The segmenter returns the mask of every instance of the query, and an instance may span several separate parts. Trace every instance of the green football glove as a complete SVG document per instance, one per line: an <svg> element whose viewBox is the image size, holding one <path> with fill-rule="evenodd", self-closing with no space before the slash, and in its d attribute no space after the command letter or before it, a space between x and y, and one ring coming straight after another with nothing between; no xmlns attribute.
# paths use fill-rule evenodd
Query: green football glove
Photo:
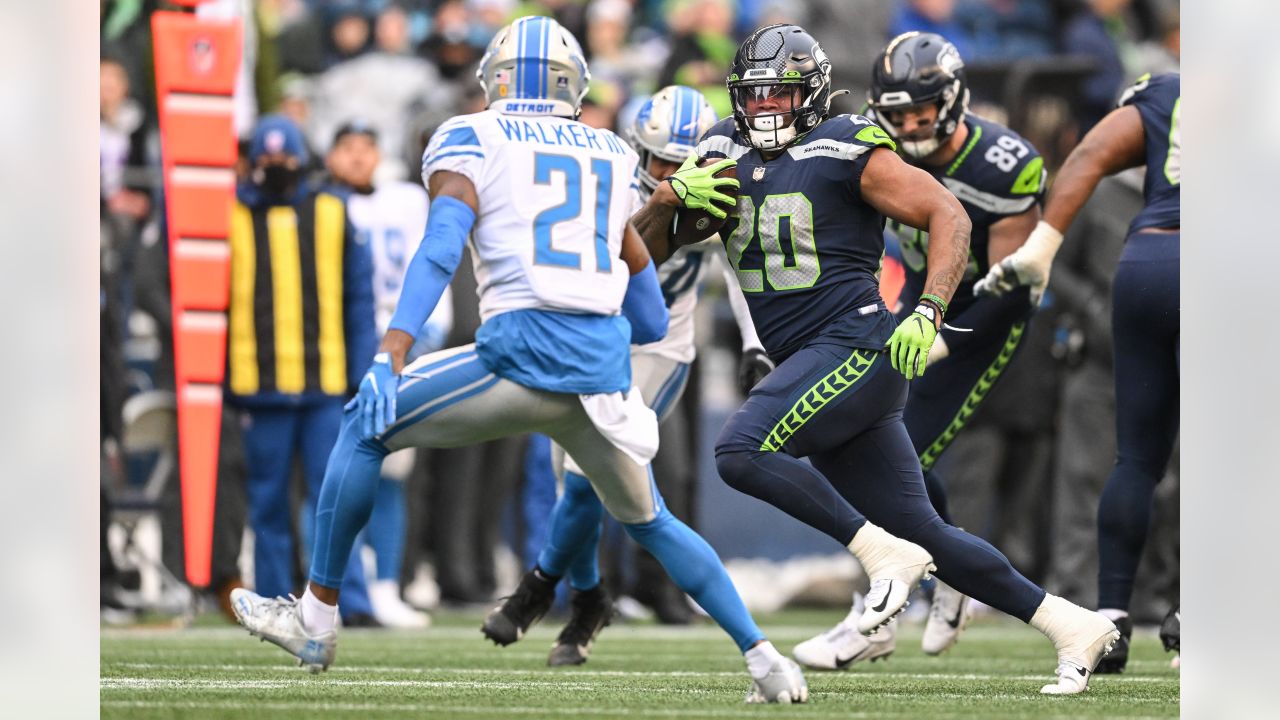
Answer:
<svg viewBox="0 0 1280 720"><path fill-rule="evenodd" d="M726 168L737 166L735 160L727 158L705 167L697 167L697 155L691 154L675 173L666 179L685 208L705 210L718 219L725 219L728 209L732 209L736 204L736 199L720 191L724 187L739 188L739 181L735 178L714 176Z"/></svg>
<svg viewBox="0 0 1280 720"><path fill-rule="evenodd" d="M902 373L908 381L924 374L930 351L937 337L942 315L942 308L923 298L910 316L898 325L887 344L887 348L893 368Z"/></svg>

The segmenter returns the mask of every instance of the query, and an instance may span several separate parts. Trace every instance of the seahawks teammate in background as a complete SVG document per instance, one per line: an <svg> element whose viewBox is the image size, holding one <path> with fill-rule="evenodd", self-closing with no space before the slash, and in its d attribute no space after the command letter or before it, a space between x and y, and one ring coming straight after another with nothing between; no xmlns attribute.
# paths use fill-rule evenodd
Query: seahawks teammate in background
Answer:
<svg viewBox="0 0 1280 720"><path fill-rule="evenodd" d="M932 467L981 404L1015 353L1032 309L1025 289L1000 298L975 298L972 284L1022 244L1040 219L1039 204L1044 173L1042 157L1027 141L1008 128L967 112L969 95L961 59L954 45L935 33L908 32L893 39L874 61L868 102L872 116L896 142L906 161L936 177L961 203L972 223L968 262L947 311L948 324L940 330L928 356L929 374L912 381L903 418L922 468L929 497L942 520L951 524L943 483ZM795 647L795 657L804 665L824 669L843 669L854 662L888 656L895 649L895 623L866 638L853 631L859 613L855 610L835 628ZM922 642L925 654L938 655L954 644L969 617L969 599L941 581L936 586ZM930 234L893 220L888 224L899 240L906 277L903 296L911 299L923 293L928 279ZM898 318L909 318L910 308L903 305Z"/></svg>
<svg viewBox="0 0 1280 720"><path fill-rule="evenodd" d="M552 606L556 582L566 574L572 590L569 620L553 646L547 664L555 666L585 663L592 641L611 616L612 601L602 585L598 565L598 550L604 507L580 469L566 457L562 492L553 511L548 541L532 570L525 574L517 590L489 614L482 628L485 635L503 646L515 642ZM677 404L683 392L696 351L694 343L694 312L700 278L715 254L723 255L723 244L715 237L681 248L657 269L670 319L666 337L656 342L633 346L631 354L632 380L661 423ZM639 156L638 178L642 189L636 191L633 211L642 207L661 179L673 174L691 154L700 136L718 120L713 108L699 92L689 87L676 85L663 88L643 104L625 135ZM734 312L745 344L759 344L744 303L733 302ZM734 273L725 271L730 297L741 296Z"/></svg>
<svg viewBox="0 0 1280 720"><path fill-rule="evenodd" d="M630 342L651 342L665 335L668 316L652 261L630 221L637 154L610 131L592 129L577 121L590 78L578 40L551 18L526 16L497 31L476 71L488 101L488 110L447 120L434 135L424 155L423 174L432 200L426 234L408 269L399 301L380 349L349 406L327 468L316 515L316 538L308 587L300 600L265 598L244 590L232 592L232 605L240 622L253 633L282 647L315 672L327 668L336 656L338 583L357 532L369 519L384 457L404 447L454 447L525 432L543 432L559 443L584 471L607 510L728 633L744 656L752 682L748 702L806 702L808 690L799 667L774 648L755 624L711 546L668 511L653 486L648 463L657 449L657 417L631 389ZM456 268L469 237L476 267L482 322L474 344L427 355L406 366L405 357ZM469 482L457 476L441 482Z"/></svg>
<svg viewBox="0 0 1280 720"><path fill-rule="evenodd" d="M699 157L735 159L740 190L736 211L722 232L765 349L778 366L751 391L743 407L729 419L716 444L717 469L729 485L775 506L833 538L859 558L872 583L857 629L866 635L901 611L913 586L933 568L950 586L1033 625L1053 641L1058 657L1057 680L1041 689L1046 694L1075 694L1086 689L1089 675L1119 634L1110 620L1045 592L1018 573L996 548L942 521L928 500L918 458L902 419L908 381L920 374L968 263L970 223L959 201L929 174L902 162L889 135L865 117L845 115L829 117L831 63L812 36L795 25L771 25L755 31L739 48L727 81L735 116L714 126L698 146ZM881 301L876 274L884 248L884 216L930 232L927 276L916 309L900 324ZM700 168L690 163L663 185L635 221L657 258L669 252L670 213L658 206L664 187L677 182L686 205L703 203L706 175L719 169L719 163Z"/></svg>
<svg viewBox="0 0 1280 720"><path fill-rule="evenodd" d="M1180 382L1179 366L1180 150L1180 74L1145 76L1122 95L1120 106L1091 129L1065 161L1048 195L1043 218L1025 245L990 270L976 290L1001 295L1029 285L1034 297L1045 291L1053 258L1069 227L1102 178L1132 167L1146 165L1144 187L1145 207L1133 221L1114 278L1112 319L1116 403L1117 461L1100 498L1098 514L1099 542L1099 611L1116 621L1124 636L1114 654L1101 665L1098 672L1121 672L1126 665L1132 625L1128 612L1136 572L1148 532L1154 489L1164 474L1178 433ZM1167 649L1179 650L1178 607L1174 606L1161 631Z"/></svg>

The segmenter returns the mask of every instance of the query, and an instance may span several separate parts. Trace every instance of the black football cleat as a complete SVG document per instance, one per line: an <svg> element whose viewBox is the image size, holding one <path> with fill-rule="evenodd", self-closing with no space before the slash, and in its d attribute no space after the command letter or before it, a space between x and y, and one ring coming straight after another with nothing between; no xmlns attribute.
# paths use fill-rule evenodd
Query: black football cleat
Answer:
<svg viewBox="0 0 1280 720"><path fill-rule="evenodd" d="M558 637L548 659L548 666L558 666L579 665L585 663L589 655L593 641L600 631L611 622L613 611L613 603L608 593L601 584L587 591L573 591L571 601L571 615L568 623Z"/></svg>
<svg viewBox="0 0 1280 720"><path fill-rule="evenodd" d="M550 608L554 601L557 579L543 575L536 567L523 576L515 592L504 599L502 603L488 614L482 626L483 635L498 645L505 646L517 642Z"/></svg>
<svg viewBox="0 0 1280 720"><path fill-rule="evenodd" d="M1123 673L1126 668L1133 629L1133 624L1129 615L1114 621L1116 627L1120 632L1120 637L1111 651L1102 658L1094 672L1098 674L1116 674Z"/></svg>
<svg viewBox="0 0 1280 720"><path fill-rule="evenodd" d="M1166 651L1180 652L1180 604L1175 604L1175 606L1171 609L1162 622L1159 633L1160 638Z"/></svg>

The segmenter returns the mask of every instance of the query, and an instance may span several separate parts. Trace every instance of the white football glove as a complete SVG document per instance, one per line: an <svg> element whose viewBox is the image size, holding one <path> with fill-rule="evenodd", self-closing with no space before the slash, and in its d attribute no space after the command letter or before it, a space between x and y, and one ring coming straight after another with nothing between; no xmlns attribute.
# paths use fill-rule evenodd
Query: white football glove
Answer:
<svg viewBox="0 0 1280 720"><path fill-rule="evenodd" d="M1042 219L1021 247L991 268L986 276L977 282L974 287L975 294L1000 296L1021 286L1030 286L1030 299L1033 306L1038 306L1048 284L1052 262L1063 240L1063 234Z"/></svg>

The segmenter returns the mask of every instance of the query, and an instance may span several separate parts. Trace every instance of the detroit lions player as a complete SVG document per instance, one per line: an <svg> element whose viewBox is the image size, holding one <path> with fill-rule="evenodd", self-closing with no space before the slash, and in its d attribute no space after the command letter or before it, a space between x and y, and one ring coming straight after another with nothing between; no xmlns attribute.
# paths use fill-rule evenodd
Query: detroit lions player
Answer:
<svg viewBox="0 0 1280 720"><path fill-rule="evenodd" d="M1126 664L1132 625L1127 612L1138 566L1148 531L1155 487L1164 475L1178 433L1180 381L1179 279L1180 257L1180 74L1145 75L1122 95L1119 107L1094 126L1067 158L1048 195L1044 216L1025 245L989 271L976 290L1000 295L1027 284L1034 295L1042 293L1048 281L1052 260L1074 218L1104 176L1145 164L1144 209L1133 219L1114 279L1112 320L1116 407L1117 459L1098 504L1099 611L1115 620L1124 635L1113 657L1107 657L1098 672L1122 672ZM1171 630L1165 649L1178 649L1180 618L1176 604L1164 622Z"/></svg>
<svg viewBox="0 0 1280 720"><path fill-rule="evenodd" d="M557 639L547 662L552 666L582 664L587 659L592 641L609 619L613 604L601 583L597 561L601 519L604 509L587 479L567 460L562 493L553 510L549 539L534 568L523 576L519 589L491 613L482 627L486 636L503 646L514 642L552 606L556 582L567 574L572 591L570 619ZM680 400L694 356L694 313L700 279L715 254L723 255L723 244L716 237L679 249L657 269L665 301L671 313L667 337L649 344L632 346L631 358L633 381L661 423ZM639 156L638 178L642 189L636 192L634 210L639 210L663 177L669 176L690 156L700 136L719 119L706 99L693 88L675 85L661 89L641 106L626 135ZM745 344L758 344L749 316L734 303L735 313ZM725 272L730 294L739 293L735 275Z"/></svg>
<svg viewBox="0 0 1280 720"><path fill-rule="evenodd" d="M910 589L936 563L938 576L961 592L1032 624L1054 642L1059 662L1056 681L1041 689L1046 694L1074 694L1086 689L1089 675L1119 634L1109 619L1048 594L1018 573L995 547L940 520L928 499L918 458L902 419L909 380L924 372L927 357L969 259L970 223L959 201L927 173L901 161L892 139L868 118L846 115L829 117L831 63L812 36L796 25L771 25L755 31L739 49L727 81L735 116L712 127L698 146L699 157L736 159L740 188L736 216L726 223L727 247L760 337L778 367L753 389L745 404L727 423L716 444L717 468L728 485L772 504L830 536L857 556L873 583L857 630L870 634L903 608ZM927 278L915 311L899 324L882 302L875 274L882 256L884 216L930 232ZM701 169L690 163L673 177L678 195L702 194L706 174L718 171L720 162ZM670 243L661 225L638 218L637 225L659 260Z"/></svg>
<svg viewBox="0 0 1280 720"><path fill-rule="evenodd" d="M605 507L723 627L744 653L752 683L750 702L805 702L808 690L798 666L775 650L755 625L710 545L667 511L646 467L657 446L657 419L631 385L629 343L655 341L665 334L668 316L652 262L629 220L637 154L612 133L576 122L590 77L578 42L554 20L527 16L498 31L477 69L489 109L450 120L440 127L425 152L423 176L433 199L425 237L408 270L400 301L379 353L350 405L329 463L318 508L310 582L302 600L263 598L246 591L233 594L233 608L250 632L283 647L316 673L333 662L337 638L334 621L343 566L357 531L368 521L382 460L389 452L411 446L457 446L523 432L543 432L560 444L590 480ZM402 368L413 339L455 270L470 233L483 319L474 344L428 355Z"/></svg>
<svg viewBox="0 0 1280 720"><path fill-rule="evenodd" d="M912 381L903 418L920 462L931 501L944 522L951 523L943 483L932 468L993 387L1016 352L1032 309L1025 290L1000 298L974 296L973 282L1023 243L1039 219L1044 162L1034 147L1012 130L967 111L969 93L961 59L954 45L935 33L908 32L893 39L873 61L869 106L873 117L897 143L907 162L930 173L958 198L973 224L968 262L947 312L949 323L940 330L928 356L929 375ZM895 650L895 623L868 637L852 632L858 613L852 612L839 626L795 647L794 656L805 666L827 669L845 668L855 662L885 657ZM954 644L969 617L969 599L941 581L936 586L921 645L927 655L938 655ZM929 234L893 220L888 224L899 239L906 276L904 297L919 297L927 281ZM898 316L904 320L911 310L904 306Z"/></svg>
<svg viewBox="0 0 1280 720"><path fill-rule="evenodd" d="M371 125L357 119L340 125L325 161L334 181L345 190L348 214L361 242L368 245L373 261L373 286L376 324L379 334L385 334L396 307L408 261L415 254L427 221L429 198L420 185L399 181L373 183L381 159L377 134ZM374 617L386 627L418 628L428 626L430 617L413 609L402 600L399 580L406 530L404 487L414 463L415 449L407 448L390 455L384 463L370 522L363 536L376 555L376 581L368 587ZM418 336L410 358L442 348L452 322L451 291L447 288Z"/></svg>

